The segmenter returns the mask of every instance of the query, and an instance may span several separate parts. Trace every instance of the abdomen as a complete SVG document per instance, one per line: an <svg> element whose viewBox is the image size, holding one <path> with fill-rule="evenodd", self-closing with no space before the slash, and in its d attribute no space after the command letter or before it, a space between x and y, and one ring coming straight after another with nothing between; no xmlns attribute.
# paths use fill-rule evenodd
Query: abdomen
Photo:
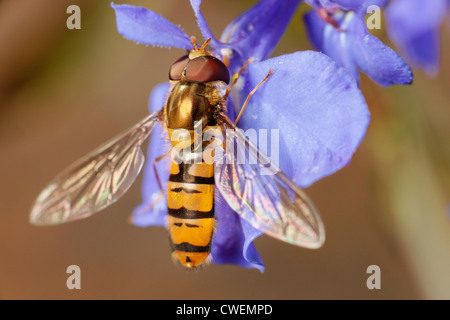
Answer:
<svg viewBox="0 0 450 320"><path fill-rule="evenodd" d="M203 264L210 254L212 238L215 226L214 211L214 168L213 164L201 163L188 164L183 162L179 164L173 162L168 186L169 186L168 194L169 226L170 238L173 250L173 257L184 266L189 268L193 268Z"/></svg>

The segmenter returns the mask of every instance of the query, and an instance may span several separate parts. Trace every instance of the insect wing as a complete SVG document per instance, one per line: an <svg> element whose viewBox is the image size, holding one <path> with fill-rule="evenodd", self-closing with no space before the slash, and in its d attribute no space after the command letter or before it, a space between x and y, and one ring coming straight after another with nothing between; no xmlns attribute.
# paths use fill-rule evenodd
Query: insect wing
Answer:
<svg viewBox="0 0 450 320"><path fill-rule="evenodd" d="M116 137L74 163L57 176L53 180L38 196L30 214L30 223L37 225L50 225L63 223L87 217L110 205L119 199L129 188L139 173L144 163L144 157L141 147L142 142L147 138L158 119L160 113L159 111L152 114L122 134Z"/></svg>
<svg viewBox="0 0 450 320"><path fill-rule="evenodd" d="M301 190L271 161L269 157L258 150L245 134L232 123L226 115L222 114L223 125L221 130L227 129L225 135L226 151L216 153L214 161L215 165L215 179L217 187L230 207L257 229L262 231L271 236L295 245L310 248L319 248L325 240L324 228L320 217L314 205L305 193Z"/></svg>

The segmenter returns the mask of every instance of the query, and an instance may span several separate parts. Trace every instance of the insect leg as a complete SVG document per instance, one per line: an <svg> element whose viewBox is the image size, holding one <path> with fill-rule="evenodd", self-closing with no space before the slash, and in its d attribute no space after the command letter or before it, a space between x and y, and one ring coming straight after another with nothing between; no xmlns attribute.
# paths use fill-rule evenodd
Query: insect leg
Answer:
<svg viewBox="0 0 450 320"><path fill-rule="evenodd" d="M274 72L273 70L269 70L269 71L265 78L249 93L241 108L241 109L234 122L234 124L236 124L240 118L249 101L251 97L256 91L264 82L268 80L268 79Z"/></svg>
<svg viewBox="0 0 450 320"><path fill-rule="evenodd" d="M228 87L224 96L223 99L226 100L228 96L231 91L232 87L235 85L238 80L240 76L247 67L249 63L250 63L254 60L251 58L249 59L248 59L239 71L237 75L234 78L232 82Z"/></svg>
<svg viewBox="0 0 450 320"><path fill-rule="evenodd" d="M155 205L161 200L164 198L164 194L165 194L156 166L157 163L163 159L170 155L170 151L165 154L157 158L153 161L153 167L159 188L161 192L150 204L143 209L139 209L141 210L135 212L134 215L137 215L144 214L152 210ZM132 217L130 217L130 223L132 223Z"/></svg>
<svg viewBox="0 0 450 320"><path fill-rule="evenodd" d="M161 193L161 197L164 192L160 178L158 172L156 165L157 163L171 154L171 152L170 151L165 154L157 158L153 161L153 167L157 181L157 182L162 194ZM158 199L159 201L159 196Z"/></svg>

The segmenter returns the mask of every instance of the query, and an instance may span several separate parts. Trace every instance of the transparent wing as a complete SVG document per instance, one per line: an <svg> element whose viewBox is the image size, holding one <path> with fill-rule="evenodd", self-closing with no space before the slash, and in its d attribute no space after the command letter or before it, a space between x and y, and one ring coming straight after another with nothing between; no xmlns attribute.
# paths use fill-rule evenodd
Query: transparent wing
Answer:
<svg viewBox="0 0 450 320"><path fill-rule="evenodd" d="M220 114L226 145L226 151L219 150L215 155L215 177L216 185L227 202L237 213L254 227L273 237L295 245L310 248L319 248L325 240L324 228L320 217L314 205L307 195L303 192L264 154L258 151L257 147L246 137L244 133L233 124L226 115Z"/></svg>
<svg viewBox="0 0 450 320"><path fill-rule="evenodd" d="M30 214L30 223L38 225L50 225L63 223L87 217L110 205L119 199L129 188L139 173L144 162L144 157L141 147L142 142L150 135L152 129L159 118L160 110L150 115L124 133L112 139L103 145L74 163L54 178L48 186L38 196Z"/></svg>

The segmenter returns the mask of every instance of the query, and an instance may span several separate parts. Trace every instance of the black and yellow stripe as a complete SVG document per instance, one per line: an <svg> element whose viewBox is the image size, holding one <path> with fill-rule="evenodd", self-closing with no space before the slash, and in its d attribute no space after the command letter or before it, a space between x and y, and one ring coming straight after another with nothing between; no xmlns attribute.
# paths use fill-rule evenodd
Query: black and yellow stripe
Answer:
<svg viewBox="0 0 450 320"><path fill-rule="evenodd" d="M169 224L170 238L173 250L173 255L184 267L193 268L202 264L207 258L211 250L211 242L215 227L214 210L214 169L213 164L201 163L190 164L181 162L179 165L173 161L169 181L168 203L169 213Z"/></svg>

